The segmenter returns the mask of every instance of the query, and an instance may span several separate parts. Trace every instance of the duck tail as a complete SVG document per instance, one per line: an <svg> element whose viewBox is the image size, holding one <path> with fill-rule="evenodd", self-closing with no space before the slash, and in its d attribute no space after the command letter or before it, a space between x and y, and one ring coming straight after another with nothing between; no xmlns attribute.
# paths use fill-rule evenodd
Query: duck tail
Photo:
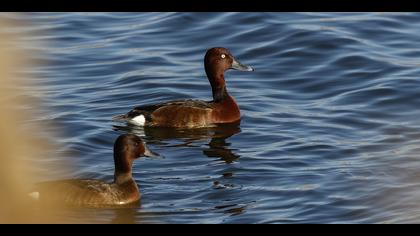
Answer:
<svg viewBox="0 0 420 236"><path fill-rule="evenodd" d="M149 121L153 119L151 119L151 114L147 112L143 111L134 110L122 115L118 115L113 117L112 120L116 121L127 122L141 126L144 126L147 120Z"/></svg>
<svg viewBox="0 0 420 236"><path fill-rule="evenodd" d="M128 119L127 115L125 114L121 115L119 115L112 117L112 120L117 121L127 121Z"/></svg>

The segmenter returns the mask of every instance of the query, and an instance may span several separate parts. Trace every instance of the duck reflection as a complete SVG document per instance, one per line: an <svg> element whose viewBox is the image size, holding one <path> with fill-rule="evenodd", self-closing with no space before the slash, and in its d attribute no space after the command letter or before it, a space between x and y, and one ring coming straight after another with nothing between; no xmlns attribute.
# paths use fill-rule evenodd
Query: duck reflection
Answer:
<svg viewBox="0 0 420 236"><path fill-rule="evenodd" d="M247 205L241 204L227 204L223 205L219 205L214 207L214 208L217 212L221 211L226 214L228 214L232 216L239 215L245 212L247 207Z"/></svg>
<svg viewBox="0 0 420 236"><path fill-rule="evenodd" d="M135 208L131 208L129 209L116 209L115 212L115 216L110 223L113 224L134 224L138 223L136 220L136 210Z"/></svg>
<svg viewBox="0 0 420 236"><path fill-rule="evenodd" d="M207 148L203 149L203 152L206 156L211 157L219 158L227 163L231 163L233 162L240 157L238 154L234 153L232 149L226 148L231 144L225 141L227 137L223 138L212 138L209 144L209 148Z"/></svg>
<svg viewBox="0 0 420 236"><path fill-rule="evenodd" d="M241 132L239 125L241 123L237 122L232 124L225 124L212 127L189 129L181 129L158 127L143 127L129 124L123 125L114 125L113 129L117 131L121 131L135 134L144 138L148 143L152 143L156 145L171 146L189 147L194 146L197 142L210 139L210 141L207 146L203 148L203 154L211 158L219 158L227 163L232 163L241 156L236 154L234 149L229 148L230 144L227 140L230 137ZM167 142L174 139L181 140L181 144L171 145Z"/></svg>

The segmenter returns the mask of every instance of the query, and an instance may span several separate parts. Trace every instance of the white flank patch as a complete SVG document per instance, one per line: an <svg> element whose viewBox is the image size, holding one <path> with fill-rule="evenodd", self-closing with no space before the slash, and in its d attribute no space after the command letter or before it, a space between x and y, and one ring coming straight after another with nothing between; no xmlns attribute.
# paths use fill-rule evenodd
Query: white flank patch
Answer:
<svg viewBox="0 0 420 236"><path fill-rule="evenodd" d="M40 196L39 192L31 192L33 193L29 193L29 196L33 198L34 199L39 200L39 196Z"/></svg>
<svg viewBox="0 0 420 236"><path fill-rule="evenodd" d="M144 126L146 120L145 119L144 115L141 115L137 116L131 119L130 121L134 124L142 126Z"/></svg>

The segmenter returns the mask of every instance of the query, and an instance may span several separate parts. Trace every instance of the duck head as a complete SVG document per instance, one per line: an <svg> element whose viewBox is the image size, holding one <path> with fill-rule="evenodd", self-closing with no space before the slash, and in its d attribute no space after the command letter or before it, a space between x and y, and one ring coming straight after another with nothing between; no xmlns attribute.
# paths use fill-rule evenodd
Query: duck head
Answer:
<svg viewBox="0 0 420 236"><path fill-rule="evenodd" d="M225 87L224 72L230 69L233 69L243 71L253 71L255 70L251 67L243 64L238 61L234 57L229 51L228 49L221 47L217 47L207 50L204 60L204 64L206 73L213 90L213 96L216 101L222 98L227 94L226 88Z"/></svg>
<svg viewBox="0 0 420 236"><path fill-rule="evenodd" d="M150 150L146 145L141 138L133 134L124 134L119 136L116 140L114 144L114 153L115 173L115 177L117 180L118 176L129 175L131 178L132 164L133 160L143 156L148 157L158 157L158 155Z"/></svg>

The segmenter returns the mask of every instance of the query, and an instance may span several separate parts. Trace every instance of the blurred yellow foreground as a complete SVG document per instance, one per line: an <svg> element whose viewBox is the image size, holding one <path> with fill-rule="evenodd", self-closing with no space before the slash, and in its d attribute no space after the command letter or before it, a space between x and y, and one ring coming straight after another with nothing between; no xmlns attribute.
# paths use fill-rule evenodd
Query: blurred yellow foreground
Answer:
<svg viewBox="0 0 420 236"><path fill-rule="evenodd" d="M0 223L54 223L58 222L54 216L61 209L38 210L31 200L28 196L27 192L34 180L42 178L42 176L34 176L33 166L27 160L43 157L48 154L45 152L53 153L54 147L46 142L36 138L36 130L43 129L40 126L27 128L23 129L22 124L27 124L24 119L31 118L31 114L19 112L19 107L25 106L35 110L37 106L34 101L26 101L16 98L16 95L24 93L22 85L28 86L28 80L19 77L16 72L19 71L30 65L28 60L26 59L24 50L15 46L11 46L20 36L13 32L13 34L1 29L9 29L13 27L10 22L3 22L0 19Z"/></svg>

